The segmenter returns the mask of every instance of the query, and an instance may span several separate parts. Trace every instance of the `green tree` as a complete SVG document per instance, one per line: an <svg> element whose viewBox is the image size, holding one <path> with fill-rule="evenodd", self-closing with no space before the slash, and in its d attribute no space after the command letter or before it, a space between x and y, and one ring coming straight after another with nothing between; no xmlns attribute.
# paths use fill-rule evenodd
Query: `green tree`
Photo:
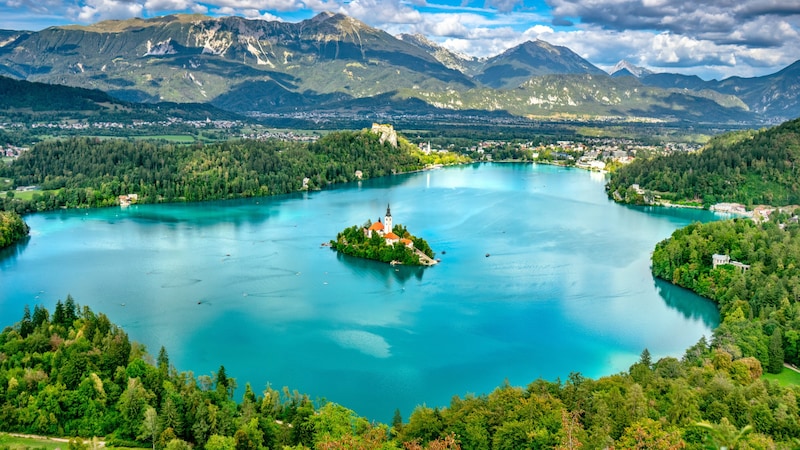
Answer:
<svg viewBox="0 0 800 450"><path fill-rule="evenodd" d="M706 443L709 449L721 449L736 450L740 448L747 448L742 446L746 441L748 435L753 431L753 427L748 425L739 430L726 419L728 418L722 418L719 423L700 422L695 425L706 432Z"/></svg>
<svg viewBox="0 0 800 450"><path fill-rule="evenodd" d="M628 427L617 442L617 446L624 449L659 450L671 450L685 448L685 443L682 439L679 431L675 430L665 430L661 423L648 418L644 418L635 422Z"/></svg>
<svg viewBox="0 0 800 450"><path fill-rule="evenodd" d="M139 438L142 439L150 440L152 444L152 449L156 450L156 442L160 434L159 421L156 410L152 406L147 406L145 410L140 430Z"/></svg>
<svg viewBox="0 0 800 450"><path fill-rule="evenodd" d="M205 445L205 450L236 450L236 442L234 438L215 434L211 435Z"/></svg>
<svg viewBox="0 0 800 450"><path fill-rule="evenodd" d="M402 432L403 424L402 416L399 408L396 408L393 414L392 422L392 426L393 434L397 435Z"/></svg>
<svg viewBox="0 0 800 450"><path fill-rule="evenodd" d="M117 407L121 417L120 425L118 431L119 436L128 439L135 439L139 434L149 398L152 394L148 393L137 378L129 378L127 387L120 397Z"/></svg>
<svg viewBox="0 0 800 450"><path fill-rule="evenodd" d="M783 341L780 327L776 327L771 335L769 345L769 357L768 372L775 374L779 373L783 370L784 358Z"/></svg>

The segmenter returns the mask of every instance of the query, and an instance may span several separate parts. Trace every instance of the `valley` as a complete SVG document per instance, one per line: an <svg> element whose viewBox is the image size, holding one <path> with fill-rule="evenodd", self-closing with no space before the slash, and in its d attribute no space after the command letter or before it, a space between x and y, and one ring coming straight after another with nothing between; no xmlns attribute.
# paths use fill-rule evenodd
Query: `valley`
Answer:
<svg viewBox="0 0 800 450"><path fill-rule="evenodd" d="M774 74L753 79L735 78L708 81L675 74L642 72L630 66L609 75L566 47L553 45L541 40L529 41L490 58L477 59L449 52L422 36L394 36L342 14L323 13L299 23L247 20L237 17L214 18L197 15L172 15L155 18L103 22L87 26L54 27L36 32L10 31L0 47L0 74L17 79L98 89L122 101L144 103L166 102L208 104L225 111L257 117L296 117L307 114L310 120L321 115L341 119L368 119L369 114L401 115L430 116L502 114L513 117L587 120L732 125L776 124L800 114L797 98L797 63Z"/></svg>
<svg viewBox="0 0 800 450"><path fill-rule="evenodd" d="M70 450L107 447L164 450L369 449L674 448L789 449L800 443L800 388L795 371L800 352L800 61L761 77L713 79L650 70L623 60L606 72L570 48L534 38L481 58L450 50L421 34L392 34L342 13L321 12L300 21L179 14L42 28L38 31L0 30L0 318L0 431L66 438ZM419 268L419 253L443 263ZM588 27L557 16L560 27ZM0 448L19 443L0 433Z"/></svg>

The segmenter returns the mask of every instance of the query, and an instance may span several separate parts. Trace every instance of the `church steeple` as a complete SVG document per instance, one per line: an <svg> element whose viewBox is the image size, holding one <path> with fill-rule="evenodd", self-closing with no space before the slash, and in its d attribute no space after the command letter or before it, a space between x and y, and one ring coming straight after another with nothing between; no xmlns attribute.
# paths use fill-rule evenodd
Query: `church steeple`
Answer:
<svg viewBox="0 0 800 450"><path fill-rule="evenodd" d="M387 204L387 208L386 215L384 219L385 234L386 233L392 232L393 227L392 222L392 218L390 210L390 206L391 205Z"/></svg>

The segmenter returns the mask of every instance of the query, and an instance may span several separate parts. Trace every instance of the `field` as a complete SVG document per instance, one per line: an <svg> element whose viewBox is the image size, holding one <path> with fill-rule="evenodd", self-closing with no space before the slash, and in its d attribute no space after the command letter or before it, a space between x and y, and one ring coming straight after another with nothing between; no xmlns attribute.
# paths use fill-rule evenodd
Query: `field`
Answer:
<svg viewBox="0 0 800 450"><path fill-rule="evenodd" d="M135 139L158 140L162 140L175 143L195 143L198 139L197 137L189 135L144 135L140 136L131 136Z"/></svg>
<svg viewBox="0 0 800 450"><path fill-rule="evenodd" d="M45 450L66 449L68 446L68 442L64 442L56 441L42 437L38 438L26 437L18 437L3 433L0 433L0 449L19 450L35 449L36 450Z"/></svg>
<svg viewBox="0 0 800 450"><path fill-rule="evenodd" d="M33 196L37 194L41 195L44 191L38 190L30 190L28 191L13 191L14 197L23 200L27 201L32 200ZM51 191L48 191L54 193L52 194L57 194L59 190L55 190Z"/></svg>
<svg viewBox="0 0 800 450"><path fill-rule="evenodd" d="M70 441L66 438L50 438L43 436L39 436L3 433L0 432L0 450L68 450ZM94 444L90 438L82 440L83 445L80 448L88 450L104 448L120 450L142 450L128 447L106 447L104 441L95 438Z"/></svg>
<svg viewBox="0 0 800 450"><path fill-rule="evenodd" d="M794 371L784 367L780 374L772 374L764 373L763 378L773 381L776 381L783 386L796 385L800 385L800 373Z"/></svg>

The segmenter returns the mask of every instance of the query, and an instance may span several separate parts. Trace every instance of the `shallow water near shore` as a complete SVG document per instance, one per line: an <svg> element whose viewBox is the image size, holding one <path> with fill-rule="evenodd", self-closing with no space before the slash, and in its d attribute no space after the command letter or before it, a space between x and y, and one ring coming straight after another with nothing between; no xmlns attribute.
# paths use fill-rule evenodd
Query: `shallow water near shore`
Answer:
<svg viewBox="0 0 800 450"><path fill-rule="evenodd" d="M690 222L716 220L711 212L673 208L630 208L608 201L601 175L578 170L532 164L484 164L448 168L355 183L309 194L209 203L157 205L44 213L25 217L33 232L26 243L0 254L0 316L6 326L21 319L24 304L50 307L70 293L78 303L104 313L155 355L163 344L177 369L210 375L223 365L241 388L249 381L255 392L282 386L342 404L371 419L389 422L396 407L406 419L416 405L446 406L453 395L487 393L505 381L523 386L538 378L565 380L572 371L595 377L627 370L646 347L654 357L678 356L719 323L715 305L689 292L652 278L648 260L655 244ZM322 245L346 227L382 217L390 203L394 220L427 240L442 262L431 268L399 267L343 256Z"/></svg>

